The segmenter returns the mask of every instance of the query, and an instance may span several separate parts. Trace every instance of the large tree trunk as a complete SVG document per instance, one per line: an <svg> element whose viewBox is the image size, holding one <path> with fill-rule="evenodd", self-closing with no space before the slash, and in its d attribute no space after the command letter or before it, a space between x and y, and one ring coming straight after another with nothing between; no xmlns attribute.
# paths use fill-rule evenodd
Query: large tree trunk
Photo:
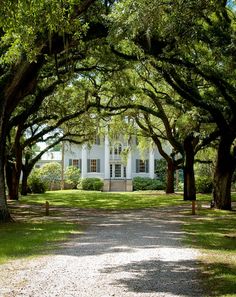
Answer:
<svg viewBox="0 0 236 297"><path fill-rule="evenodd" d="M229 137L221 137L218 149L216 166L214 174L213 187L213 198L216 208L226 210L231 210L232 207L231 202L231 186L232 178L235 168L236 163L235 158L235 148L232 155L231 148L233 139Z"/></svg>
<svg viewBox="0 0 236 297"><path fill-rule="evenodd" d="M168 160L167 165L167 179L166 190L166 194L169 194L174 193L174 184L175 180L174 178L175 170L175 166L173 162L174 161Z"/></svg>
<svg viewBox="0 0 236 297"><path fill-rule="evenodd" d="M184 173L184 200L196 200L196 190L195 186L194 167L194 147L192 142L194 141L193 136L190 135L185 138L184 143L185 156Z"/></svg>
<svg viewBox="0 0 236 297"><path fill-rule="evenodd" d="M1 139L0 144L0 222L8 222L12 221L9 210L7 204L6 198L5 179L5 174L4 170L5 164L5 151L6 135L5 120L4 114L5 112L4 98L1 103L0 112L0 135Z"/></svg>
<svg viewBox="0 0 236 297"><path fill-rule="evenodd" d="M22 180L21 191L21 195L26 196L28 193L28 183L27 185L28 180L28 176L23 170Z"/></svg>
<svg viewBox="0 0 236 297"><path fill-rule="evenodd" d="M11 164L9 161L8 161L6 165L6 178L8 190L8 199L11 200L19 200L19 189L20 175L18 171L17 172L16 164L12 162Z"/></svg>
<svg viewBox="0 0 236 297"><path fill-rule="evenodd" d="M22 179L21 194L22 195L26 196L28 193L28 178L32 169L30 168L32 167L28 168L25 164L23 167L22 165Z"/></svg>

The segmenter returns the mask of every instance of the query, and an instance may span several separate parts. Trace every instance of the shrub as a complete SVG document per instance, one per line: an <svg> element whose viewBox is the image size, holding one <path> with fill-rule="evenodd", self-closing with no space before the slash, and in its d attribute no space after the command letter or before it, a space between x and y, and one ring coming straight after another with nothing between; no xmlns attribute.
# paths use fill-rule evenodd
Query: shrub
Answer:
<svg viewBox="0 0 236 297"><path fill-rule="evenodd" d="M195 180L196 190L197 192L204 193L211 193L213 188L213 185L212 178L208 176L196 176Z"/></svg>
<svg viewBox="0 0 236 297"><path fill-rule="evenodd" d="M80 169L77 168L73 166L69 166L69 168L68 166L65 172L65 175L66 183L70 184L73 188L74 190L79 182L80 178Z"/></svg>
<svg viewBox="0 0 236 297"><path fill-rule="evenodd" d="M31 173L28 179L28 185L30 192L35 193L44 193L46 190L46 186L45 182L42 181L41 177L41 173L40 169L34 169Z"/></svg>
<svg viewBox="0 0 236 297"><path fill-rule="evenodd" d="M103 186L103 181L98 178L83 178L85 179L81 179L81 184L80 182L82 190L93 190L98 191L102 190Z"/></svg>
<svg viewBox="0 0 236 297"><path fill-rule="evenodd" d="M165 188L165 186L163 182L156 179L147 178L141 177L135 177L133 180L133 189L134 191L141 190L161 190Z"/></svg>
<svg viewBox="0 0 236 297"><path fill-rule="evenodd" d="M164 183L166 182L167 168L167 164L166 160L162 158L163 159L156 159L155 162L155 170L156 178L160 181Z"/></svg>
<svg viewBox="0 0 236 297"><path fill-rule="evenodd" d="M52 190L56 182L60 181L61 179L61 165L57 162L49 162L51 163L47 163L40 168L40 174L42 179L48 186L50 190Z"/></svg>

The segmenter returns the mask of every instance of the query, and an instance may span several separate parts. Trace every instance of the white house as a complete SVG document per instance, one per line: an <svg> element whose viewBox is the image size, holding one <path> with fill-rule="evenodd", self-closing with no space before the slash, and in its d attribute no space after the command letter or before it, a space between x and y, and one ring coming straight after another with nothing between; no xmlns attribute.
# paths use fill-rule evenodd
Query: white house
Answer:
<svg viewBox="0 0 236 297"><path fill-rule="evenodd" d="M55 152L49 152L45 154L37 165L40 166L44 163L51 161L64 162L64 166L65 170L69 166L75 166L81 169L81 178L97 177L104 181L104 191L132 191L132 181L135 176L155 178L155 160L160 159L161 157L157 149L150 143L149 147L145 152L141 152L138 148L135 137L128 141L121 138L118 140L110 140L107 135L106 137L97 137L93 145L84 144L82 145L77 145L69 143L64 143L64 157L62 158L61 152L53 153Z"/></svg>

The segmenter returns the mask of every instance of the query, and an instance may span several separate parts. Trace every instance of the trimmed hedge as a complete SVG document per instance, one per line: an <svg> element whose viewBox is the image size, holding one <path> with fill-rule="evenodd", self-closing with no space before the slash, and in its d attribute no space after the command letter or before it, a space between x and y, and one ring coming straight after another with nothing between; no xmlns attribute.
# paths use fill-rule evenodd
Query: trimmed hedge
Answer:
<svg viewBox="0 0 236 297"><path fill-rule="evenodd" d="M103 187L104 184L103 181L98 178L83 178L85 179L81 179L81 181L79 187L81 187L82 190L88 190L101 191Z"/></svg>
<svg viewBox="0 0 236 297"><path fill-rule="evenodd" d="M162 181L155 179L140 177L135 177L133 180L133 189L134 191L143 190L163 190L165 188L165 184Z"/></svg>

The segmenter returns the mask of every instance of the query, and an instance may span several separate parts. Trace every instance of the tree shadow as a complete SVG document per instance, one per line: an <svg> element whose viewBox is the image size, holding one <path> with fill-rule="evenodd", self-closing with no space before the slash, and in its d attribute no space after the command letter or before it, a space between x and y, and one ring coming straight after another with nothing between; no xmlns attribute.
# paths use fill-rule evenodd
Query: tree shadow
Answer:
<svg viewBox="0 0 236 297"><path fill-rule="evenodd" d="M101 270L101 273L117 274L118 278L110 285L115 286L124 286L128 292L141 293L151 293L155 292L162 293L168 293L174 296L189 296L200 297L204 296L202 287L199 283L199 277L200 273L199 266L200 263L193 260L171 261L152 260L150 261L133 262L125 265L107 267L106 269ZM130 277L118 277L120 273L124 276L124 272L128 272Z"/></svg>

